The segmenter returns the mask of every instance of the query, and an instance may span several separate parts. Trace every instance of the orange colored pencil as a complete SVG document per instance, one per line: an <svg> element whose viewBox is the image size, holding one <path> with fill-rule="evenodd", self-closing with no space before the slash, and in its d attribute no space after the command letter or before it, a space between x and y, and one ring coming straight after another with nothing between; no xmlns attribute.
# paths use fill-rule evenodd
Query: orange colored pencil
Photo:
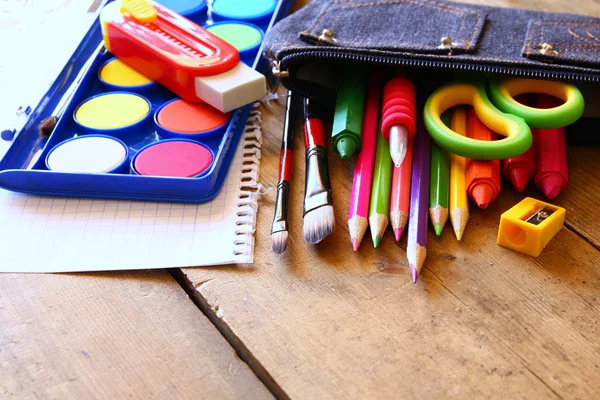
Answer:
<svg viewBox="0 0 600 400"><path fill-rule="evenodd" d="M467 192L469 196L481 209L485 209L494 201L501 189L501 172L500 160L475 160L467 159L466 174L466 180ZM467 136L473 139L491 141L496 139L496 134L489 129L480 121L472 107L468 110L467 123Z"/></svg>
<svg viewBox="0 0 600 400"><path fill-rule="evenodd" d="M407 224L409 213L411 182L413 141L411 139L408 143L407 152L399 167L393 166L393 173L391 197L390 212L390 219L396 241L400 241L402 235Z"/></svg>

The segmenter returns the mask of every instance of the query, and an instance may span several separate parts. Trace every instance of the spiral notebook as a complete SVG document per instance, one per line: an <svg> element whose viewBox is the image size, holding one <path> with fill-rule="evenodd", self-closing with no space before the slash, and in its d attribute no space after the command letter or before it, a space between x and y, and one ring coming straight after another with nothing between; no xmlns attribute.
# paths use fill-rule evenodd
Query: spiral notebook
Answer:
<svg viewBox="0 0 600 400"><path fill-rule="evenodd" d="M47 197L32 196L0 190L0 272L31 273L145 269L200 266L253 262L254 235L257 207L255 190L258 185L261 139L261 114L255 107L252 111L222 190L211 202L195 204Z"/></svg>

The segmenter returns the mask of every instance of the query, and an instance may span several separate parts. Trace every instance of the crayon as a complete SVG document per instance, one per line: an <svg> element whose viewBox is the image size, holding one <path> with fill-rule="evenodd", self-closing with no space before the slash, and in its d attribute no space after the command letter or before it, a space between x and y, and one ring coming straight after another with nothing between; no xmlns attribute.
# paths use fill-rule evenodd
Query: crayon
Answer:
<svg viewBox="0 0 600 400"><path fill-rule="evenodd" d="M466 189L469 196L481 209L487 208L495 199L500 191L501 185L500 178L500 160L475 160L467 159L466 164ZM471 107L468 112L467 119L467 136L471 139L492 141L496 139L496 134L484 125L477 116L474 109Z"/></svg>
<svg viewBox="0 0 600 400"><path fill-rule="evenodd" d="M348 159L361 149L361 130L362 122L366 75L366 70L357 67L344 69L342 84L337 93L332 131L332 141L334 149L339 153L342 159Z"/></svg>
<svg viewBox="0 0 600 400"><path fill-rule="evenodd" d="M534 146L532 145L526 152L518 156L513 157L501 160L501 172L503 177L509 181L518 192L523 192L526 187L533 178L536 170L536 166ZM527 94L523 94L516 97L515 100L525 105L530 105L531 96Z"/></svg>
<svg viewBox="0 0 600 400"><path fill-rule="evenodd" d="M550 201L559 195L568 182L568 170L565 134L564 127L552 129L532 129L533 143L536 155L536 171L534 178L535 185L541 190ZM559 100L549 96L537 95L535 101L536 108L547 108L554 107L560 104Z"/></svg>

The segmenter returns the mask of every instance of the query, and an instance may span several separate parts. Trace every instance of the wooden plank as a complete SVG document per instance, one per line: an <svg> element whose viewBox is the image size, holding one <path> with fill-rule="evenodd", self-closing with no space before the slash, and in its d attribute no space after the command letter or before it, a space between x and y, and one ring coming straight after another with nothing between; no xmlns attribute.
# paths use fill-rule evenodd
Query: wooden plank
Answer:
<svg viewBox="0 0 600 400"><path fill-rule="evenodd" d="M568 228L562 229L537 259L495 245L500 214L523 198L507 187L485 212L474 208L462 243L457 242L448 226L440 240L430 233L429 255L418 284L412 285L406 261L405 239L397 246L389 230L377 252L366 238L358 255L351 252L346 223L353 163L342 161L330 151L331 168L337 225L335 233L318 246L308 246L302 238L303 148L300 137L296 138L292 183L290 243L287 252L277 257L270 252L270 230L275 194L262 197L256 236L255 265L247 268L181 269L189 286L233 345L243 347L254 364L267 371L283 393L292 398L558 398L596 398L600 396L599 334L600 252L589 244L600 238L595 222L600 215L594 206L600 201L600 192L595 189L600 165L593 149L569 149L571 180L568 188L556 201L567 208ZM265 109L261 181L268 186L276 184L283 109L278 105L275 112ZM540 9L569 12L569 5L555 0L545 0L530 6ZM596 1L578 1L577 13L600 15ZM506 0L488 0L487 5L515 6Z"/></svg>
<svg viewBox="0 0 600 400"><path fill-rule="evenodd" d="M0 275L0 397L6 399L21 398L270 398L270 394L215 328L190 300L178 284L164 271L134 272L67 275Z"/></svg>
<svg viewBox="0 0 600 400"><path fill-rule="evenodd" d="M394 245L390 231L377 251L367 242L358 254L351 253L345 222L350 171L335 160L332 170L336 200L336 233L319 246L309 247L303 241L301 231L300 192L295 195L290 248L281 258L270 254L268 226L271 216L264 206L260 213L257 236L257 262L255 268L239 273L234 269L182 269L193 286L203 281L196 293L213 308L218 307L218 323L227 327L235 341L242 343L291 398L335 398L341 396L352 398L417 398L451 396L462 398L592 398L600 394L599 367L598 323L600 279L600 253L573 232L563 229L536 260L494 245L500 213L521 199L510 191L503 193L486 212L474 210L463 243L458 244L447 228L441 240L431 239L426 267L417 285L411 284L406 262L405 243ZM274 167L266 156L263 170ZM297 175L292 184L297 186L303 177Z"/></svg>

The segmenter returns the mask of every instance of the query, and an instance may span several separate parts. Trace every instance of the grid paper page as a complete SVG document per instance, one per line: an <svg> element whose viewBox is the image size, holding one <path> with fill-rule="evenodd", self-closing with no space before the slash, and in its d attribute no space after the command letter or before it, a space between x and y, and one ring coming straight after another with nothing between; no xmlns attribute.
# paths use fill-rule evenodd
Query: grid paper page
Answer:
<svg viewBox="0 0 600 400"><path fill-rule="evenodd" d="M19 194L0 189L0 272L60 272L145 269L213 265L252 262L257 205L255 194L247 190L257 186L261 139L260 114L258 110L253 110L220 193L211 201L197 204L48 197Z"/></svg>

